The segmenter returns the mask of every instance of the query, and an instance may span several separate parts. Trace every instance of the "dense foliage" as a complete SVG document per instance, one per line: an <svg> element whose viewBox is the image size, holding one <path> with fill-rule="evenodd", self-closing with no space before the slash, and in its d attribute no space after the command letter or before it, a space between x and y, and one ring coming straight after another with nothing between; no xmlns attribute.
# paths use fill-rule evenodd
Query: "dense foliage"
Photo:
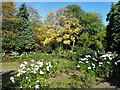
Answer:
<svg viewBox="0 0 120 90"><path fill-rule="evenodd" d="M2 46L3 50L8 50L6 51L14 50L16 41L15 38L17 37L17 33L16 28L19 22L19 21L15 16L15 15L17 11L17 8L16 10L15 6L13 2L2 2Z"/></svg>
<svg viewBox="0 0 120 90"><path fill-rule="evenodd" d="M60 8L60 9L56 11L56 13L51 12L48 14L44 24L42 23L40 19L41 17L38 13L36 9L35 9L30 6L26 6L22 4L22 5L19 9L19 11L16 16L14 15L16 10L12 10L13 14L11 14L8 16L18 18L18 23L14 22L16 23L13 24L15 29L11 30L11 32L13 35L6 35L9 33L4 33L3 36L3 49L9 49L8 42L11 47L10 46L10 50L16 50L20 52L33 50L34 47L45 46L52 46L52 49L56 49L54 48L59 47L62 49L72 49L73 52L73 46L77 45L78 47L81 46L84 48L90 48L93 50L95 50L104 51L105 45L103 45L105 41L104 42L105 32L105 28L103 24L102 23L101 15L97 13L87 12L81 9L81 7L77 5L68 5L67 8ZM3 7L6 11L6 13L9 9L8 8L4 8L5 6L3 3ZM11 6L12 4L13 9L15 9L15 6L12 2ZM11 38L12 39L8 39L8 36ZM3 22L3 27L5 26ZM15 35L13 34L15 31ZM15 36L14 37L10 37L13 36ZM12 40L12 41L9 40L13 39ZM16 48L16 49L13 48L17 47ZM25 13L24 15L22 14ZM8 25L11 26L13 25ZM5 32L4 28L3 29Z"/></svg>
<svg viewBox="0 0 120 90"><path fill-rule="evenodd" d="M108 51L117 52L119 55L120 53L120 45L119 47L120 43L120 1L115 5L112 4L111 6L111 10L107 15L107 19L105 20L109 21L109 24L107 26L107 30L106 28L107 32L107 38L106 36L107 44L107 49Z"/></svg>
<svg viewBox="0 0 120 90"><path fill-rule="evenodd" d="M18 35L19 35L16 42L16 50L20 52L33 50L34 48L35 43L34 36L32 29L29 22L28 23L28 18L29 14L27 13L27 9L25 4L22 4L20 8L19 7L19 11L16 16L20 19L20 24L17 29L18 31Z"/></svg>
<svg viewBox="0 0 120 90"><path fill-rule="evenodd" d="M79 24L82 25L82 33L80 33L79 40L79 42L78 43L83 45L83 47L88 47L92 49L93 50L98 50L103 51L104 49L104 45L103 45L105 34L105 27L102 22L102 18L100 14L99 13L95 13L91 12L90 14L90 12L86 12L83 10L82 10L80 6L76 5L72 4L74 5L69 5L67 6L68 10L70 10L73 14L79 21Z"/></svg>

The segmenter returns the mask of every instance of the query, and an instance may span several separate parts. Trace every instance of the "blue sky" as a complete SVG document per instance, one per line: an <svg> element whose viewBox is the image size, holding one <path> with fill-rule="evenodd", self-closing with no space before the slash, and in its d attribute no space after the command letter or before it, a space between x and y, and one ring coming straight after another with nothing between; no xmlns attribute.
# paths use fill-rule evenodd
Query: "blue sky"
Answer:
<svg viewBox="0 0 120 90"><path fill-rule="evenodd" d="M29 5L36 9L37 9L38 13L39 11L40 16L42 16L41 20L44 21L44 20L49 12L54 11L52 12L56 12L59 8L64 7L65 7L70 4L70 5L75 4L79 5L79 7L80 5L82 9L87 12L96 12L101 14L102 16L103 24L107 25L108 23L107 21L106 23L107 12L108 14L111 8L111 2L26 2L25 1L26 5ZM16 2L15 1L16 7L18 7L23 3L25 2ZM116 4L116 2L113 3Z"/></svg>

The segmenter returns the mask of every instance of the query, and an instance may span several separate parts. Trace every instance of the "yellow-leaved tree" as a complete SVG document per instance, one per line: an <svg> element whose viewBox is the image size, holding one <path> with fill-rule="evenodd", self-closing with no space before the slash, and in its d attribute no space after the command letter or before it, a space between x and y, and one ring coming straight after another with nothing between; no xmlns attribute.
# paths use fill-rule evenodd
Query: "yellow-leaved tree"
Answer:
<svg viewBox="0 0 120 90"><path fill-rule="evenodd" d="M37 30L37 31L36 35L40 42L40 45L44 45L42 46L54 44L56 42L56 38L57 38L59 34L56 33L56 29L51 25L50 24L46 24L42 26Z"/></svg>
<svg viewBox="0 0 120 90"><path fill-rule="evenodd" d="M48 24L49 24L53 27L55 28L55 35L56 33L55 38L56 40L54 41L57 41L58 44L59 42L61 49L63 44L64 45L74 46L77 39L78 39L79 35L79 33L80 33L82 29L81 25L80 25L78 20L71 14L73 13L68 12L70 11L65 8L61 8L55 12L57 13L55 14L52 12L50 12L47 16L46 20L45 18L45 23ZM49 40L49 37L48 38Z"/></svg>
<svg viewBox="0 0 120 90"><path fill-rule="evenodd" d="M2 49L5 50L7 50L9 52L11 50L15 50L15 47L14 49L16 42L16 37L18 37L17 31L16 28L19 24L19 20L15 15L17 12L17 8L16 10L15 5L12 0L9 0L9 3L8 0L5 1L1 2L0 3L2 8L1 11L2 20L1 18L0 22L2 22L2 42L1 46L2 44Z"/></svg>

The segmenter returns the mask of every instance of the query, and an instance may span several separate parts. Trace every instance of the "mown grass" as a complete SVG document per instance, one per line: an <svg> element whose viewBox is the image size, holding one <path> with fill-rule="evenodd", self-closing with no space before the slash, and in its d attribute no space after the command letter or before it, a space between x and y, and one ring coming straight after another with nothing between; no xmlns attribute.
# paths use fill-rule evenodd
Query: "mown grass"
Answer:
<svg viewBox="0 0 120 90"><path fill-rule="evenodd" d="M50 88L56 88L60 85L62 88L66 88L68 87L64 84L66 83L70 84L69 83L73 81L68 77L65 78L62 78L54 80L49 81L48 83L50 83ZM58 83L61 82L61 84Z"/></svg>
<svg viewBox="0 0 120 90"><path fill-rule="evenodd" d="M15 69L19 68L20 63L16 62L5 62L7 63L2 63L2 68L9 69Z"/></svg>

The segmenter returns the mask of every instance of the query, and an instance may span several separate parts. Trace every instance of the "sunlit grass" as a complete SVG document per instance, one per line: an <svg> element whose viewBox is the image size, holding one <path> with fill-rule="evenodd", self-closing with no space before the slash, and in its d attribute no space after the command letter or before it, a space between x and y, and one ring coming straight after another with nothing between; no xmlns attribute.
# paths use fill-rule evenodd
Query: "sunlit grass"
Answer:
<svg viewBox="0 0 120 90"><path fill-rule="evenodd" d="M7 63L2 63L2 68L9 69L15 69L19 68L20 63L16 62L5 62Z"/></svg>

